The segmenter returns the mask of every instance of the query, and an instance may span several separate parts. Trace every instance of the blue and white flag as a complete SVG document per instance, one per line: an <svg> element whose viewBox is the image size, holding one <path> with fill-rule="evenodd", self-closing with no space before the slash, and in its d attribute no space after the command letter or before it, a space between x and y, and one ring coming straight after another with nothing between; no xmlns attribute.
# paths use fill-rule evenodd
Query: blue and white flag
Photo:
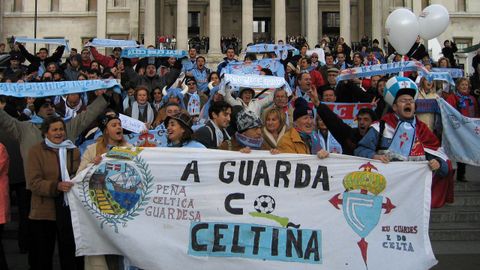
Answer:
<svg viewBox="0 0 480 270"><path fill-rule="evenodd" d="M284 87L290 96L291 90L288 84L283 77L268 76L254 75L245 75L225 74L224 79L221 83L229 84L230 86L237 87L259 88L263 89L268 88L280 88ZM222 85L220 88L222 89Z"/></svg>
<svg viewBox="0 0 480 270"><path fill-rule="evenodd" d="M65 46L65 50L69 52L70 50L69 44L68 40L62 39L52 39L46 38L48 39L31 38L17 37L15 38L15 42L20 43L29 43L48 44L54 44L61 45Z"/></svg>
<svg viewBox="0 0 480 270"><path fill-rule="evenodd" d="M423 76L425 76L426 79L431 82L432 81L444 81L448 82L451 86L455 86L455 83L450 73L446 72L430 72L428 73L423 73L422 77Z"/></svg>
<svg viewBox="0 0 480 270"><path fill-rule="evenodd" d="M348 80L356 78L361 78L373 76L378 75L382 75L402 72L409 71L416 71L427 74L428 70L424 67L422 63L418 61L406 61L404 62L395 62L386 64L382 64L352 68L342 70L337 78L337 82L344 80Z"/></svg>
<svg viewBox="0 0 480 270"><path fill-rule="evenodd" d="M184 50L168 50L156 49L136 48L124 48L126 49L122 50L121 57L124 58L132 58L153 57L169 57L182 58L187 56L187 52Z"/></svg>
<svg viewBox="0 0 480 270"><path fill-rule="evenodd" d="M449 104L443 99L440 98L436 100L441 110L443 130L442 145L446 153L450 159L475 166L480 166L480 144L478 143L480 140L480 118L471 118L463 116L463 115Z"/></svg>
<svg viewBox="0 0 480 270"><path fill-rule="evenodd" d="M223 74L233 74L242 75L253 74L260 75L261 68L266 68L271 70L274 76L284 77L285 71L283 64L277 59L263 59L259 60L253 61L249 64L240 61L236 62L232 62L227 65L222 71Z"/></svg>
<svg viewBox="0 0 480 270"><path fill-rule="evenodd" d="M104 39L94 38L92 41L87 43L86 46L99 47L115 48L116 47L126 48L131 47L137 47L139 46L135 40L122 40L108 39Z"/></svg>
<svg viewBox="0 0 480 270"><path fill-rule="evenodd" d="M254 53L258 54L260 53L275 52L278 58L285 59L286 59L288 55L288 51L294 51L294 52L298 51L296 48L288 44L257 44L249 46L248 46L246 50L246 53Z"/></svg>
<svg viewBox="0 0 480 270"><path fill-rule="evenodd" d="M453 78L459 78L464 77L464 73L462 69L454 68L432 68L432 71L435 72L448 72L451 76Z"/></svg>
<svg viewBox="0 0 480 270"><path fill-rule="evenodd" d="M28 83L0 83L0 95L19 97L34 97L57 96L75 93L81 93L101 89L106 89L113 88L114 91L120 94L121 85L114 79L109 79L107 80L90 80L70 81L50 82Z"/></svg>

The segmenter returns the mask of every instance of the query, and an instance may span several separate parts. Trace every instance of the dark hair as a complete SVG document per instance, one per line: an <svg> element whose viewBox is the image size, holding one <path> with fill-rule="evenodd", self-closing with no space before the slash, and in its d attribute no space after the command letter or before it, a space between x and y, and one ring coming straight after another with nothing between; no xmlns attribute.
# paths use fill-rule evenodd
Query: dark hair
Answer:
<svg viewBox="0 0 480 270"><path fill-rule="evenodd" d="M209 74L208 78L208 82L212 81L211 80L212 75L215 74L219 77L219 80L221 80L220 76L219 76L218 72L214 71L213 71Z"/></svg>
<svg viewBox="0 0 480 270"><path fill-rule="evenodd" d="M39 52L43 50L44 52L45 50L48 55L49 51L48 49L43 47L44 48L40 48L39 51Z"/></svg>
<svg viewBox="0 0 480 270"><path fill-rule="evenodd" d="M253 61L257 60L257 58L256 54L252 53L248 53L244 56L244 60L248 59L247 58Z"/></svg>
<svg viewBox="0 0 480 270"><path fill-rule="evenodd" d="M329 56L333 57L333 54L329 52L326 52L325 54L325 58L329 57Z"/></svg>
<svg viewBox="0 0 480 270"><path fill-rule="evenodd" d="M201 56L197 56L196 60L200 59L200 58L204 60L206 63L206 61L205 57Z"/></svg>
<svg viewBox="0 0 480 270"><path fill-rule="evenodd" d="M359 57L362 63L364 60L364 59L361 53L359 52L355 52L353 55L352 59L356 57L354 56L359 56Z"/></svg>
<svg viewBox="0 0 480 270"><path fill-rule="evenodd" d="M212 102L211 106L209 107L208 114L210 119L212 119L214 113L218 115L219 113L223 111L224 112L230 108L231 110L232 108L232 106L228 103L224 101L219 101L215 102Z"/></svg>
<svg viewBox="0 0 480 270"><path fill-rule="evenodd" d="M52 123L60 122L63 124L64 130L66 127L64 120L60 117L58 116L55 116L51 117L45 118L41 126L41 128L42 136L45 137L45 135L48 131Z"/></svg>
<svg viewBox="0 0 480 270"><path fill-rule="evenodd" d="M174 118L170 118L169 121L172 120L176 121L182 128L184 131L180 140L180 144L188 143L190 141L194 139L193 133L190 128L189 128L182 123L182 121L180 121ZM169 138L167 136L167 142L171 142ZM168 123L165 123L165 126L168 127Z"/></svg>
<svg viewBox="0 0 480 270"><path fill-rule="evenodd" d="M357 116L357 117L363 114L367 114L371 116L372 121L376 121L377 119L377 117L374 111L370 108L362 108L358 111Z"/></svg>
<svg viewBox="0 0 480 270"><path fill-rule="evenodd" d="M267 68L263 68L260 70L266 74L264 75L273 76L273 74L271 70Z"/></svg>

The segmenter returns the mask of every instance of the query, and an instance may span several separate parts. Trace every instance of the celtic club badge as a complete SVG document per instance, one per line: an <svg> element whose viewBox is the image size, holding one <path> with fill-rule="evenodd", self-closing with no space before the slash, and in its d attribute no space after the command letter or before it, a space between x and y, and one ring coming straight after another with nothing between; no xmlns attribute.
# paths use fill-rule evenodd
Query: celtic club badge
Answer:
<svg viewBox="0 0 480 270"><path fill-rule="evenodd" d="M115 232L118 232L118 225L126 226L127 221L133 220L148 202L150 198L148 195L152 192L151 188L154 180L147 163L140 156L136 156L129 160L110 160L103 162L98 166L94 166L87 174L81 185L81 191L84 206L100 221L101 229L106 224L114 228Z"/></svg>

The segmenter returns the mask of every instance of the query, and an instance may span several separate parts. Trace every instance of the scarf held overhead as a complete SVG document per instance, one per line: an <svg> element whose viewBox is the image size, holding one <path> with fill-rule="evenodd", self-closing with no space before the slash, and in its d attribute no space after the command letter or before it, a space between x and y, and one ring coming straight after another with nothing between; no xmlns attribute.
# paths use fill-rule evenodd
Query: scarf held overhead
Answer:
<svg viewBox="0 0 480 270"><path fill-rule="evenodd" d="M34 97L57 96L61 96L74 93L81 93L95 90L112 88L116 93L120 94L121 85L114 79L109 79L105 80L91 80L69 81L52 82L30 83L0 83L0 95L3 95L17 97Z"/></svg>

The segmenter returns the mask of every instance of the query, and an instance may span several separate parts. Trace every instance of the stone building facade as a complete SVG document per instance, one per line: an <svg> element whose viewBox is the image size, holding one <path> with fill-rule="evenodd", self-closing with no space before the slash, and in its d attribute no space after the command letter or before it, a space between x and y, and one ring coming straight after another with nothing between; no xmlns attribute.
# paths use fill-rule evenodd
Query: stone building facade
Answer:
<svg viewBox="0 0 480 270"><path fill-rule="evenodd" d="M93 37L106 38L144 40L145 44L155 44L156 38L161 35L175 35L179 49L186 49L188 38L195 36L208 36L210 41L210 54L220 54L220 37L234 35L240 39L243 46L255 40L284 40L287 35L304 35L310 45L317 44L324 34L331 36L344 36L346 43L357 42L364 35L381 40L385 36L384 23L389 13L398 7L408 7L418 16L422 9L431 4L442 4L449 10L451 23L447 30L437 39L442 42L446 39L453 39L462 47L479 43L479 36L475 30L480 20L480 1L471 0L246 0L107 0L36 0L38 4L37 38L65 38L69 40L71 47L80 48L85 41ZM35 0L1 0L0 5L0 39L4 42L12 36L34 37Z"/></svg>

